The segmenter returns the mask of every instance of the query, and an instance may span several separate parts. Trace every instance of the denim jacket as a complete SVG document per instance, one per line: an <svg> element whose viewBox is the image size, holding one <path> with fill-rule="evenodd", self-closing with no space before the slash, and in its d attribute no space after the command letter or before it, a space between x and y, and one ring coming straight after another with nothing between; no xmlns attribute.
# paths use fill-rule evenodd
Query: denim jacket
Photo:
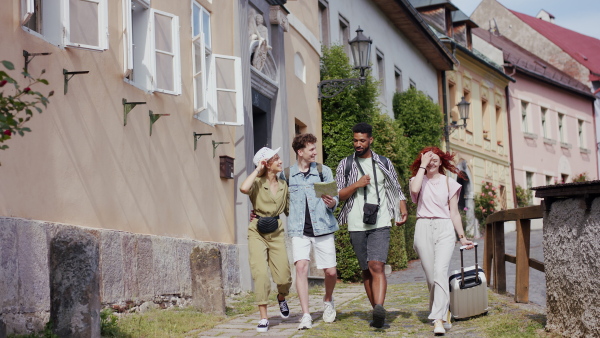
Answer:
<svg viewBox="0 0 600 338"><path fill-rule="evenodd" d="M305 177L304 174L300 172L297 163L290 167L289 187L289 213L287 229L288 235L292 237L302 237L304 228L306 209L306 202L308 199L308 206L313 228L314 235L318 236L333 233L339 229L337 221L333 213L339 202L339 197L335 195L336 204L332 209L328 208L320 197L315 197L314 183L321 182L316 163L311 163L309 175ZM322 168L323 182L330 182L334 181L331 169L323 164ZM282 171L281 178L285 176Z"/></svg>

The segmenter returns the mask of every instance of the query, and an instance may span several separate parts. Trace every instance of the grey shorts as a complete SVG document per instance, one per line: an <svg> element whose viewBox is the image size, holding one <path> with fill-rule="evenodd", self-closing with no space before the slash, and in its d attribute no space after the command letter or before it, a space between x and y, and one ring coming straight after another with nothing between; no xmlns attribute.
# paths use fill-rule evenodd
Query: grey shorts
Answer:
<svg viewBox="0 0 600 338"><path fill-rule="evenodd" d="M353 231L349 232L350 236L350 240L359 263L362 270L369 270L368 261L377 261L385 263L387 259L390 240L390 227L385 227L362 231Z"/></svg>

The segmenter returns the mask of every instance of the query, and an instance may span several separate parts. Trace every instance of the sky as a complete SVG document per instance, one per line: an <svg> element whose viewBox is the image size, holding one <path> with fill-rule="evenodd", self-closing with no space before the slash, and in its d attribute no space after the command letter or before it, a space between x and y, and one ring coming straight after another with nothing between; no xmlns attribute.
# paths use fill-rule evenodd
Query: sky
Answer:
<svg viewBox="0 0 600 338"><path fill-rule="evenodd" d="M508 9L535 17L540 10L543 9L555 16L555 24L563 27L595 38L600 40L600 0L497 0ZM466 14L470 16L481 1L479 0L451 0L451 2Z"/></svg>

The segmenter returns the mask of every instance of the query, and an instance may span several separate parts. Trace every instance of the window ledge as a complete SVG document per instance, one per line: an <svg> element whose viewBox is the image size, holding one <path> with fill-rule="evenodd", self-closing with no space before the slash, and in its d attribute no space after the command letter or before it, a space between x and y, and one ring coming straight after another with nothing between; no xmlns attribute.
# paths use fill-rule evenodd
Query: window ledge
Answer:
<svg viewBox="0 0 600 338"><path fill-rule="evenodd" d="M547 138L544 137L543 140L544 143L549 145L553 145L556 144L556 140L551 139Z"/></svg>
<svg viewBox="0 0 600 338"><path fill-rule="evenodd" d="M561 144L560 142L561 148L567 149L571 149L572 147L572 145L568 143L561 142Z"/></svg>
<svg viewBox="0 0 600 338"><path fill-rule="evenodd" d="M524 132L523 135L525 138L532 139L534 140L538 138L538 135L533 133Z"/></svg>
<svg viewBox="0 0 600 338"><path fill-rule="evenodd" d="M580 153L589 154L591 153L591 150L589 149L584 148L580 148Z"/></svg>

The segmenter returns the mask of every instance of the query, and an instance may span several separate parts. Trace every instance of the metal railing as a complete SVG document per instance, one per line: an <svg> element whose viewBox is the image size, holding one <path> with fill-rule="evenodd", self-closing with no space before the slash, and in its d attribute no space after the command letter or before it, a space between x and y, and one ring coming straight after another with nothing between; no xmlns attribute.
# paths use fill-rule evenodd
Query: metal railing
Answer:
<svg viewBox="0 0 600 338"><path fill-rule="evenodd" d="M506 293L506 275L505 262L516 263L515 302L525 303L529 302L529 267L545 273L544 263L530 257L530 240L531 220L536 219L543 218L544 204L541 205L505 210L497 212L487 217L486 221L484 253L484 269L486 276L488 285L497 293ZM517 240L516 247L516 255L510 255L505 253L505 247L504 224L507 221L516 221Z"/></svg>

